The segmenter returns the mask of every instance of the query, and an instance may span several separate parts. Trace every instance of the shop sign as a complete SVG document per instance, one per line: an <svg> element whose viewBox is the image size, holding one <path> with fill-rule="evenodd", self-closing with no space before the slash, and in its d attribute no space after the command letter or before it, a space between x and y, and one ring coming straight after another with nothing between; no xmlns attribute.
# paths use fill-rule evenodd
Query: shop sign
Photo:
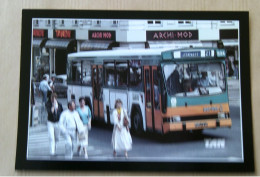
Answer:
<svg viewBox="0 0 260 177"><path fill-rule="evenodd" d="M89 34L89 40L113 40L114 42L115 38L115 31L95 31L89 30L88 36Z"/></svg>
<svg viewBox="0 0 260 177"><path fill-rule="evenodd" d="M33 37L46 38L47 38L47 30L39 29L33 29Z"/></svg>
<svg viewBox="0 0 260 177"><path fill-rule="evenodd" d="M67 39L71 39L75 38L75 31L73 30L54 30L54 38L60 38Z"/></svg>
<svg viewBox="0 0 260 177"><path fill-rule="evenodd" d="M198 30L183 30L181 31L147 31L146 33L146 37L148 41L156 41L173 40L198 40Z"/></svg>

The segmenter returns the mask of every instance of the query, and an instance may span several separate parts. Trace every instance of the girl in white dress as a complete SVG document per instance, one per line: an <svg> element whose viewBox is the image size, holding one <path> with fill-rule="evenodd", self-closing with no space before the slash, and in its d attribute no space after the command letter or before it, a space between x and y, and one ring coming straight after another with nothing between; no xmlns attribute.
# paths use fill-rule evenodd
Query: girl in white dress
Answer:
<svg viewBox="0 0 260 177"><path fill-rule="evenodd" d="M113 112L114 126L112 137L113 155L116 156L116 153L119 151L124 151L125 153L125 155L126 159L128 156L127 151L131 150L132 148L132 140L128 126L125 126L124 123L124 117L129 121L129 119L127 115L127 111L126 110L122 108L122 101L119 99L117 99L115 103L115 108Z"/></svg>

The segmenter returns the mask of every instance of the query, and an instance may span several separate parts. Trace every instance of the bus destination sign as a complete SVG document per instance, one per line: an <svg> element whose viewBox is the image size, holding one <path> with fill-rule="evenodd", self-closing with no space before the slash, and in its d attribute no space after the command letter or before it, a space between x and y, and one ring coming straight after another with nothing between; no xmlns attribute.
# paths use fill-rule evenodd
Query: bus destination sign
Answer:
<svg viewBox="0 0 260 177"><path fill-rule="evenodd" d="M191 58L206 57L214 57L214 50L195 50L197 51L191 50L193 51L173 51L173 54L174 58Z"/></svg>
<svg viewBox="0 0 260 177"><path fill-rule="evenodd" d="M198 30L185 30L180 31L148 31L146 32L146 36L147 40L151 41L155 41L172 40L198 40Z"/></svg>

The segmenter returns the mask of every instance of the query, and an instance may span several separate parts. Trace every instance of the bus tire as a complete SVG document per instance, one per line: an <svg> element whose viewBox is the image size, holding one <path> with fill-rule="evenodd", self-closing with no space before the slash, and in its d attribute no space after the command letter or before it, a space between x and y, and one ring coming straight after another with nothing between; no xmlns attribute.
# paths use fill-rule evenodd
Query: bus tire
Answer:
<svg viewBox="0 0 260 177"><path fill-rule="evenodd" d="M143 131L143 126L142 117L139 111L136 111L133 116L132 119L132 125L131 125L133 128L134 132L139 134L140 133Z"/></svg>

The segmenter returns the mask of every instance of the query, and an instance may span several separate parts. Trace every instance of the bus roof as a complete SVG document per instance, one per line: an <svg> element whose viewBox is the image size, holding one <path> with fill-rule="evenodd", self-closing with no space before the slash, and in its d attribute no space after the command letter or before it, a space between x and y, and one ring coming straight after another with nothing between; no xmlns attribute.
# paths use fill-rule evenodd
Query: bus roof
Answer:
<svg viewBox="0 0 260 177"><path fill-rule="evenodd" d="M110 57L127 56L147 56L156 55L160 56L162 51L166 51L168 49L127 49L129 50L123 49L125 50L109 50L91 51L86 51L82 52L72 53L67 56L70 58L80 58L84 57L89 58L106 57Z"/></svg>

